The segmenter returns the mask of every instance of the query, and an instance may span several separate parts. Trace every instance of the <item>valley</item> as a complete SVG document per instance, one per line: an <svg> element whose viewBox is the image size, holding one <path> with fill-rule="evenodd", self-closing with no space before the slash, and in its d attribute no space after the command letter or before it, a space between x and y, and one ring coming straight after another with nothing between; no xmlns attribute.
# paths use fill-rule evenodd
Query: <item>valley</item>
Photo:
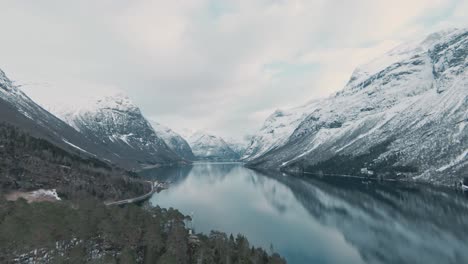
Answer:
<svg viewBox="0 0 468 264"><path fill-rule="evenodd" d="M124 92L111 92L106 95L86 94L86 104L70 101L51 104L46 100L32 97L0 69L0 245L0 263L298 263L462 263L468 259L465 220L468 214L468 197L459 184L468 179L468 28L437 31L425 37L403 44L356 68L343 88L327 97L310 101L298 107L274 111L254 134L222 135L201 128L184 134L159 122L158 116L148 115ZM154 182L168 183L170 188L163 188Z"/></svg>

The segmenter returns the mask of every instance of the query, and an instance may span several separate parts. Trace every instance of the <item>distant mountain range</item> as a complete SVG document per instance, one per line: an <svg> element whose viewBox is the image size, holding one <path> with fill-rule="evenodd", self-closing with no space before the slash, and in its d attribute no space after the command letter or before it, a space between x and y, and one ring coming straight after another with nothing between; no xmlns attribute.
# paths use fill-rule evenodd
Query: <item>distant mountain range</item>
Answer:
<svg viewBox="0 0 468 264"><path fill-rule="evenodd" d="M241 139L236 139L231 137L226 139L225 140L229 147L241 157L244 156L245 152L249 146L250 144L250 138L245 137Z"/></svg>
<svg viewBox="0 0 468 264"><path fill-rule="evenodd" d="M186 141L170 130L155 123L157 131L143 115L138 107L125 95L120 92L99 98L90 97L86 104L77 105L72 102L64 102L59 105L46 105L40 106L19 89L1 72L0 78L2 87L0 94L2 101L0 107L5 108L0 119L29 131L34 135L44 138L59 146L87 156L96 157L104 161L115 164L127 169L139 169L151 166L163 166L190 162L194 157Z"/></svg>
<svg viewBox="0 0 468 264"><path fill-rule="evenodd" d="M191 135L188 139L188 141L196 158L199 160L226 161L235 161L239 160L240 156L239 150L234 143L230 144L226 142L223 138L211 134L206 132L198 131Z"/></svg>
<svg viewBox="0 0 468 264"><path fill-rule="evenodd" d="M172 150L181 157L187 160L192 161L196 159L189 144L182 136L175 132L171 129L163 125L153 121L151 121L152 126L157 134L168 146Z"/></svg>
<svg viewBox="0 0 468 264"><path fill-rule="evenodd" d="M261 129L254 137L243 157L248 166L294 172L324 173L361 175L378 174L384 177L415 179L446 184L452 184L468 173L468 72L468 29L454 29L434 33L421 40L404 44L388 52L382 56L356 69L344 89L325 99L313 101L305 105L285 111L278 110L267 119Z"/></svg>
<svg viewBox="0 0 468 264"><path fill-rule="evenodd" d="M0 69L0 121L13 126L37 138L44 139L58 147L80 157L100 160L126 169L137 170L144 168L188 163L194 160L231 161L243 160L251 167L292 172L377 176L387 178L414 179L444 184L451 184L467 175L468 167L468 72L468 29L453 29L434 33L423 39L401 45L355 70L346 86L342 90L327 98L312 101L302 106L287 110L278 110L271 115L257 134L251 138L249 145L242 141L222 138L205 132L198 132L185 139L170 129L156 122L149 122L138 107L124 94L114 94L90 100L85 104L74 106L69 102L64 102L67 106L41 106L32 100L9 80Z"/></svg>
<svg viewBox="0 0 468 264"><path fill-rule="evenodd" d="M231 161L238 161L246 148L246 143L239 141L231 140L227 142L220 137L201 132L194 133L187 140L169 128L154 121L149 122L144 116L139 108L124 94L120 92L101 97L89 96L85 103L64 102L56 103L39 102L40 106L34 102L8 80L3 73L4 84L15 92L3 93L4 97L8 99L12 108L16 108L18 117L11 118L11 123L16 123L25 118L30 122L29 127L37 126L36 122L47 124L45 120L51 120L54 124L44 125L43 130L56 129L47 133L58 137L49 136L52 140L62 146L73 149L85 155L93 156L128 169L138 169L156 166L163 166L190 162L196 160ZM37 118L34 113L40 113L44 116ZM23 109L25 104L29 108ZM71 139L66 139L69 134Z"/></svg>

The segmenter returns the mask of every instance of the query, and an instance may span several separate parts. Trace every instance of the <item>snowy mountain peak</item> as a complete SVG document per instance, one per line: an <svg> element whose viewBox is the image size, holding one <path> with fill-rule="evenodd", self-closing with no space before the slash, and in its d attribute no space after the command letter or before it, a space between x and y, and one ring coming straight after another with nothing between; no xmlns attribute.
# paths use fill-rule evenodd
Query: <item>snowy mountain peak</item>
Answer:
<svg viewBox="0 0 468 264"><path fill-rule="evenodd" d="M77 102L69 102L59 101L50 103L43 106L61 119L65 120L73 126L75 125L71 121L80 115L93 114L104 111L111 112L123 112L132 113L136 115L141 115L140 109L137 107L127 95L120 91L100 97L93 95L82 96Z"/></svg>
<svg viewBox="0 0 468 264"><path fill-rule="evenodd" d="M120 92L113 95L110 95L105 97L101 99L96 100L96 105L98 109L107 109L116 111L120 111L135 112L139 113L140 111L139 109L132 101L128 96L121 92Z"/></svg>
<svg viewBox="0 0 468 264"><path fill-rule="evenodd" d="M363 81L368 81L371 76L381 74L386 68L396 66L392 64L397 64L403 61L408 61L413 59L413 63L418 63L415 59L435 49L442 44L466 35L468 29L455 29L442 30L431 34L425 37L402 44L385 53L385 54L363 65L357 67L352 74L349 81L344 90L350 90L363 85Z"/></svg>
<svg viewBox="0 0 468 264"><path fill-rule="evenodd" d="M87 100L80 99L75 102L63 102L45 106L53 113L83 135L88 139L96 144L104 146L113 155L128 162L128 167L133 168L140 168L147 165L168 164L180 161L181 159L155 132L152 126L142 114L140 110L131 100L127 95L119 91L111 93L101 97L94 95L88 95Z"/></svg>
<svg viewBox="0 0 468 264"><path fill-rule="evenodd" d="M467 30L468 29L452 28L447 28L449 29L445 29L435 32L431 33L422 40L421 45L426 49L427 49L433 46L437 43L441 41L451 35L456 35L462 33L462 32Z"/></svg>

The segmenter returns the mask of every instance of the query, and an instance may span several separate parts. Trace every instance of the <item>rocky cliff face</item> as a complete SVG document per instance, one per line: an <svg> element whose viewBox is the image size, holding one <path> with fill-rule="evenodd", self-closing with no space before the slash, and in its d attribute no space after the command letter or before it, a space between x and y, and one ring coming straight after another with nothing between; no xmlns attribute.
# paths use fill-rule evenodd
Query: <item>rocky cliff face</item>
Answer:
<svg viewBox="0 0 468 264"><path fill-rule="evenodd" d="M260 132L256 135L244 158L252 166L268 168L278 168L288 171L304 171L357 174L364 168L389 176L404 176L427 181L450 184L466 173L468 166L468 130L466 126L468 119L468 59L468 29L437 32L420 41L402 45L369 63L356 69L343 90L328 98L312 102L304 106L286 111L278 111L268 118Z"/></svg>

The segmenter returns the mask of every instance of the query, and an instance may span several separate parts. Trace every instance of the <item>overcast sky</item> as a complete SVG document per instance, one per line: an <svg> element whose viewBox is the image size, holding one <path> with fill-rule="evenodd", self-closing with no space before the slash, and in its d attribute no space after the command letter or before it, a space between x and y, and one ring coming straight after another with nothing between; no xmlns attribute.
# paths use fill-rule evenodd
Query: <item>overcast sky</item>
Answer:
<svg viewBox="0 0 468 264"><path fill-rule="evenodd" d="M0 67L18 84L25 84L29 95L40 102L69 101L82 95L103 93L115 89L125 91L147 116L180 132L183 128L207 130L226 137L238 137L255 132L262 124L265 118L275 110L300 105L312 99L326 96L344 86L354 68L402 42L447 27L464 27L468 25L468 0L394 0L390 1L368 0L257 0L193 0L177 1L92 0L68 1L0 0Z"/></svg>

